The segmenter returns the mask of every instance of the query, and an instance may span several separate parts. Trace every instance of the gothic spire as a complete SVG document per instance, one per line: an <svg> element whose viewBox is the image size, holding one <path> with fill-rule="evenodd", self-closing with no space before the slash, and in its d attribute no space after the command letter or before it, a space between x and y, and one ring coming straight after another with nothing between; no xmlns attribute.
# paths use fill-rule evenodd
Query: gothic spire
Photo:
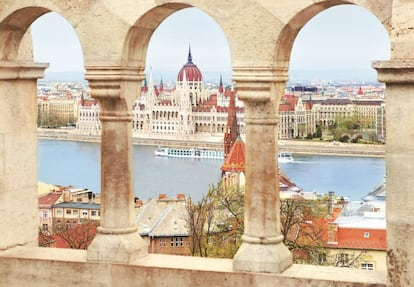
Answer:
<svg viewBox="0 0 414 287"><path fill-rule="evenodd" d="M192 63L191 47L190 45L189 45L188 59L188 63Z"/></svg>
<svg viewBox="0 0 414 287"><path fill-rule="evenodd" d="M221 93L222 94L224 90L223 88L222 75L220 75L220 79L219 90L218 88L219 93Z"/></svg>
<svg viewBox="0 0 414 287"><path fill-rule="evenodd" d="M226 128L224 138L224 149L225 159L230 152L230 151L239 134L237 119L235 100L236 91L234 91L233 85L232 85L230 93L230 101L228 109L228 115Z"/></svg>

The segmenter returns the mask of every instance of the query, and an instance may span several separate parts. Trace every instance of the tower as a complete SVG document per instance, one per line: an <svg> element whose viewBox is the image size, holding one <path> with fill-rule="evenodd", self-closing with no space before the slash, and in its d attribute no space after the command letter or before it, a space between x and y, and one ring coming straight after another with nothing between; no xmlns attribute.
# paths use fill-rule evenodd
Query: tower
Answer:
<svg viewBox="0 0 414 287"><path fill-rule="evenodd" d="M237 122L237 118L235 100L235 96L236 92L234 90L232 85L232 87L230 93L230 101L228 109L228 115L226 128L224 138L224 152L225 158L227 157L230 152L231 149L239 134Z"/></svg>

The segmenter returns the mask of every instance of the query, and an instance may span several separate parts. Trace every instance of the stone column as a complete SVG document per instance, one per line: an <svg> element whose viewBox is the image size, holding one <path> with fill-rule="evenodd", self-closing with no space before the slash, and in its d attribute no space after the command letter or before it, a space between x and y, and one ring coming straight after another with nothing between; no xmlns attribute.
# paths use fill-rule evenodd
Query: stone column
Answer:
<svg viewBox="0 0 414 287"><path fill-rule="evenodd" d="M37 180L37 88L37 80L43 77L48 64L37 64L30 62L18 62L0 61L0 235L0 250L20 245L38 246L38 219Z"/></svg>
<svg viewBox="0 0 414 287"><path fill-rule="evenodd" d="M386 135L386 179L387 201L387 262L389 286L410 286L414 281L414 250L413 246L414 240L414 215L412 205L414 201L414 164L414 60L404 61L393 60L389 61L374 62L374 68L378 71L378 81L386 83L385 99Z"/></svg>
<svg viewBox="0 0 414 287"><path fill-rule="evenodd" d="M245 211L245 229L242 238L243 243L234 258L233 263L234 270L243 271L276 273L280 273L292 265L292 255L282 241L283 237L280 230L280 206L277 152L278 101L284 93L285 82L287 81L287 71L276 71L269 68L235 68L233 78L237 84L237 93L240 100L244 101L245 107L246 158Z"/></svg>
<svg viewBox="0 0 414 287"><path fill-rule="evenodd" d="M146 244L137 232L137 228L134 224L135 220L134 204L133 177L132 136L132 106L135 98L139 95L140 81L144 79L144 74L137 69L125 67L86 67L87 72L85 77L89 82L89 86L91 90L91 96L99 101L100 109L100 119L102 123L101 148L101 221L97 231L97 235L88 249L88 261L120 262L132 262L138 258L147 254L147 248Z"/></svg>

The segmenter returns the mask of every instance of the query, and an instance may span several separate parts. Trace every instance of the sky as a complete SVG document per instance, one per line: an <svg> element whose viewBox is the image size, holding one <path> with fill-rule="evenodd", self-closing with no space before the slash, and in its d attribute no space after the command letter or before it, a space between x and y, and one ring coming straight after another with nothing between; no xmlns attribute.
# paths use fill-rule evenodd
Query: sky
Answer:
<svg viewBox="0 0 414 287"><path fill-rule="evenodd" d="M376 60L387 60L390 56L390 47L389 38L386 31L376 17L363 8L353 5L341 5L329 9L322 12L309 21L299 33L295 41L291 55L290 78L318 78L327 80L334 74L338 77L344 77L357 76L375 78L375 72L371 67L371 61ZM226 78L231 78L231 59L230 50L224 33L215 21L205 13L195 8L189 8L174 13L162 22L151 38L147 54L147 67L151 66L155 81L161 77L165 80L173 80L181 67L186 63L189 45L191 45L193 61L201 70L205 79L209 77L218 77L222 73ZM31 26L33 38L34 59L38 62L50 62L48 72L67 71L83 71L82 49L75 32L67 21L56 13L48 13L35 21Z"/></svg>

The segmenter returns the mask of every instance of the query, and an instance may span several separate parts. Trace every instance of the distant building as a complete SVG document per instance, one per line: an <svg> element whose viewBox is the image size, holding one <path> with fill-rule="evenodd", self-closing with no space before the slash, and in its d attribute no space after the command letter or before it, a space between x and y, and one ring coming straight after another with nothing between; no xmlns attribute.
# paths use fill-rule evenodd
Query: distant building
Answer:
<svg viewBox="0 0 414 287"><path fill-rule="evenodd" d="M292 95L285 95L282 100L279 106L279 133L278 135L279 139L290 139L299 137L300 138L306 137L309 134L314 134L316 130L316 126L318 123L315 113L312 108L313 106L312 101L303 101L300 97Z"/></svg>
<svg viewBox="0 0 414 287"><path fill-rule="evenodd" d="M63 198L61 202L52 205L53 229L54 231L59 229L72 227L86 222L90 222L98 224L100 221L100 196L87 189L79 189L68 187L63 190Z"/></svg>
<svg viewBox="0 0 414 287"><path fill-rule="evenodd" d="M94 222L98 223L100 220L100 204L93 203L75 202L63 202L52 205L53 215L53 225L55 229L68 228L86 222Z"/></svg>
<svg viewBox="0 0 414 287"><path fill-rule="evenodd" d="M217 91L213 90L207 90L204 86L202 74L198 67L193 63L192 58L191 51L189 50L187 62L178 73L175 89L164 89L162 80L158 87L154 82L150 71L149 82L145 81L141 92L141 96L135 103L134 110L133 129L135 136L154 136L161 137L176 136L195 137L195 135L217 136L221 136L225 130L228 108L230 101L230 97L235 91L223 87L222 79L220 79L220 84ZM243 114L242 103L235 99L235 104L237 107L235 111L237 117L242 118ZM244 124L240 124L239 128L242 132ZM238 123L243 123L242 119Z"/></svg>
<svg viewBox="0 0 414 287"><path fill-rule="evenodd" d="M99 106L96 100L91 99L85 100L82 95L81 102L80 100L79 104L76 128L79 134L92 135L100 135L101 131L101 123L99 119Z"/></svg>

